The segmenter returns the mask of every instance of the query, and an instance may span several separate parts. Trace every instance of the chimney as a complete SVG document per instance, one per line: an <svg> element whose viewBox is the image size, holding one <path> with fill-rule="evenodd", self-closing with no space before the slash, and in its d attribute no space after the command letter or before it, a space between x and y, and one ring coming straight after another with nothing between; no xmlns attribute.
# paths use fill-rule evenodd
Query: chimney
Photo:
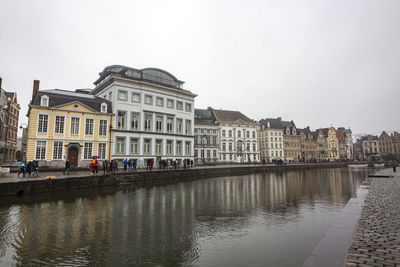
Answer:
<svg viewBox="0 0 400 267"><path fill-rule="evenodd" d="M270 122L267 122L267 128L270 128Z"/></svg>
<svg viewBox="0 0 400 267"><path fill-rule="evenodd" d="M280 117L277 118L281 123L282 119L281 117Z"/></svg>
<svg viewBox="0 0 400 267"><path fill-rule="evenodd" d="M40 82L39 80L34 80L33 86L32 99L33 102L34 98L39 90L39 86Z"/></svg>

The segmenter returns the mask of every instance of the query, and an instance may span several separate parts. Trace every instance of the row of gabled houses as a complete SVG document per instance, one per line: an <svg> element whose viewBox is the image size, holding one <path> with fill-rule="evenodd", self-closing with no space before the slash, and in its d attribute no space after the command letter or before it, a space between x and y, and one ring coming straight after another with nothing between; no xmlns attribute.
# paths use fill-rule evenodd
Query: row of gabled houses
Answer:
<svg viewBox="0 0 400 267"><path fill-rule="evenodd" d="M400 133L395 131L391 133L384 131L379 135L368 135L362 136L358 139L356 141L354 145L354 157L358 160L371 160L371 158L377 158L385 160L400 160Z"/></svg>
<svg viewBox="0 0 400 267"><path fill-rule="evenodd" d="M100 73L92 89L65 90L61 89L39 89L40 82L36 79L33 84L32 96L27 114L29 121L26 128L26 152L23 159L38 161L40 166L62 167L68 159L72 167L86 167L94 156L101 160L115 160L136 159L139 166L144 166L149 159L156 161L165 160L183 161L187 159L199 162L227 163L270 162L277 158L291 162L352 159L352 138L350 129L330 127L313 131L309 128L298 129L293 121L285 121L280 118L255 121L237 111L208 108L204 109L195 109L195 94L183 88L183 82L168 72L157 68L137 69L120 65L112 65L104 68Z"/></svg>
<svg viewBox="0 0 400 267"><path fill-rule="evenodd" d="M215 109L210 107L206 109L196 109L194 123L195 146L194 157L196 162L228 162L237 163L260 162L271 162L277 159L281 159L290 162L321 161L348 160L353 158L352 133L350 129L346 129L342 127L335 129L334 127L318 129L313 131L308 127L303 129L297 128L293 121L285 121L280 118L268 118L256 121L249 118L238 111Z"/></svg>

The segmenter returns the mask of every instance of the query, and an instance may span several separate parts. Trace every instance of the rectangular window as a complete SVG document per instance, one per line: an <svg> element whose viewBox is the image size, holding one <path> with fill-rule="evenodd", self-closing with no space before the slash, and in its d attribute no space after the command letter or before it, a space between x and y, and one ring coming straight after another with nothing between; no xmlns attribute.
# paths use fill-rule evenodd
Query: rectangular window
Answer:
<svg viewBox="0 0 400 267"><path fill-rule="evenodd" d="M72 117L71 120L71 135L79 135L79 128L80 118Z"/></svg>
<svg viewBox="0 0 400 267"><path fill-rule="evenodd" d="M164 99L161 97L157 97L156 100L156 105L159 106L164 106Z"/></svg>
<svg viewBox="0 0 400 267"><path fill-rule="evenodd" d="M85 135L93 135L93 129L94 119L86 119L85 128Z"/></svg>
<svg viewBox="0 0 400 267"><path fill-rule="evenodd" d="M211 151L209 150L207 150L207 158L210 158L211 156Z"/></svg>
<svg viewBox="0 0 400 267"><path fill-rule="evenodd" d="M229 143L228 145L229 151L232 151L232 143Z"/></svg>
<svg viewBox="0 0 400 267"><path fill-rule="evenodd" d="M92 158L92 154L93 144L91 143L84 143L84 159L90 159Z"/></svg>
<svg viewBox="0 0 400 267"><path fill-rule="evenodd" d="M218 151L214 150L213 151L213 158L215 159L217 157L217 153L216 152Z"/></svg>
<svg viewBox="0 0 400 267"><path fill-rule="evenodd" d="M131 101L136 103L140 103L141 101L141 94L139 93L132 93Z"/></svg>
<svg viewBox="0 0 400 267"><path fill-rule="evenodd" d="M41 133L47 133L48 121L48 115L44 115L40 114L39 116L38 127L38 132Z"/></svg>
<svg viewBox="0 0 400 267"><path fill-rule="evenodd" d="M185 109L187 112L191 112L192 111L192 107L190 103L186 103L185 105Z"/></svg>
<svg viewBox="0 0 400 267"><path fill-rule="evenodd" d="M152 118L152 114L145 114L144 129L144 131L151 131Z"/></svg>
<svg viewBox="0 0 400 267"><path fill-rule="evenodd" d="M182 132L183 128L182 130L183 124L182 126L183 122L182 119L176 119L176 133L178 134L182 134Z"/></svg>
<svg viewBox="0 0 400 267"><path fill-rule="evenodd" d="M130 141L131 141L130 144L130 154L137 154L138 152L138 139L136 138L131 138Z"/></svg>
<svg viewBox="0 0 400 267"><path fill-rule="evenodd" d="M151 139L144 139L144 154L150 154L151 152Z"/></svg>
<svg viewBox="0 0 400 267"><path fill-rule="evenodd" d="M176 141L176 153L177 155L181 155L182 153L182 141Z"/></svg>
<svg viewBox="0 0 400 267"><path fill-rule="evenodd" d="M186 135L190 135L191 133L191 128L192 128L191 124L191 120L186 120L185 127L186 125L185 129L185 133Z"/></svg>
<svg viewBox="0 0 400 267"><path fill-rule="evenodd" d="M64 123L65 117L63 116L56 116L55 123L55 133L58 134L63 134L64 132Z"/></svg>
<svg viewBox="0 0 400 267"><path fill-rule="evenodd" d="M163 116L156 116L156 130L157 132L161 132L163 131L162 126Z"/></svg>
<svg viewBox="0 0 400 267"><path fill-rule="evenodd" d="M253 152L257 151L256 150L256 144L253 144Z"/></svg>
<svg viewBox="0 0 400 267"><path fill-rule="evenodd" d="M177 110L183 110L183 103L181 101L177 101Z"/></svg>
<svg viewBox="0 0 400 267"><path fill-rule="evenodd" d="M54 142L53 149L53 159L56 160L61 160L62 158L63 146L63 142Z"/></svg>
<svg viewBox="0 0 400 267"><path fill-rule="evenodd" d="M185 141L185 155L190 156L191 154L191 142L187 141L186 143Z"/></svg>
<svg viewBox="0 0 400 267"><path fill-rule="evenodd" d="M174 100L170 99L167 99L167 107L173 109L174 107Z"/></svg>
<svg viewBox="0 0 400 267"><path fill-rule="evenodd" d="M135 131L139 130L139 127L140 115L141 114L132 112L131 115L131 130L137 130Z"/></svg>
<svg viewBox="0 0 400 267"><path fill-rule="evenodd" d="M126 123L126 112L124 111L118 111L117 114L117 128L120 129L125 129Z"/></svg>
<svg viewBox="0 0 400 267"><path fill-rule="evenodd" d="M145 104L147 104L152 105L153 103L153 96L149 95L145 95Z"/></svg>
<svg viewBox="0 0 400 267"><path fill-rule="evenodd" d="M105 159L106 157L106 143L99 143L98 146L98 154L97 154L100 160L101 159Z"/></svg>
<svg viewBox="0 0 400 267"><path fill-rule="evenodd" d="M172 142L172 140L168 140L167 143L166 148L167 152L166 150L167 155L172 155L173 140Z"/></svg>
<svg viewBox="0 0 400 267"><path fill-rule="evenodd" d="M116 153L119 154L125 154L125 138L123 137L117 137L116 140L116 151L117 149Z"/></svg>
<svg viewBox="0 0 400 267"><path fill-rule="evenodd" d="M127 101L128 97L128 95L127 91L125 91L119 90L118 93L118 100L125 101Z"/></svg>
<svg viewBox="0 0 400 267"><path fill-rule="evenodd" d="M172 117L168 117L167 120L167 132L169 133L173 133L173 119Z"/></svg>
<svg viewBox="0 0 400 267"><path fill-rule="evenodd" d="M109 99L111 102L112 98L112 91L110 91L109 94Z"/></svg>
<svg viewBox="0 0 400 267"><path fill-rule="evenodd" d="M106 136L107 134L107 120L100 120L99 127L99 136Z"/></svg>
<svg viewBox="0 0 400 267"><path fill-rule="evenodd" d="M36 153L35 158L38 160L44 160L46 156L46 141L37 141L36 146Z"/></svg>
<svg viewBox="0 0 400 267"><path fill-rule="evenodd" d="M156 140L156 145L155 150L156 148L156 153L157 155L161 155L162 153L162 140Z"/></svg>

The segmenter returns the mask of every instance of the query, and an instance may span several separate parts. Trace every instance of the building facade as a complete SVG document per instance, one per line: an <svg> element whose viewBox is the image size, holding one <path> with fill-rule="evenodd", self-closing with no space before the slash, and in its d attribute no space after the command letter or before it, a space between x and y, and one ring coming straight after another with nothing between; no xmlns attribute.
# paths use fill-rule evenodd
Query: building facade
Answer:
<svg viewBox="0 0 400 267"><path fill-rule="evenodd" d="M221 144L220 151L220 162L243 163L247 163L260 162L260 153L258 139L259 124L256 122L250 119L238 111L236 111L211 109L219 125L220 133L220 140Z"/></svg>
<svg viewBox="0 0 400 267"><path fill-rule="evenodd" d="M382 158L388 160L394 159L394 152L393 141L393 137L384 131L383 131L379 137L378 139L379 145L379 153Z"/></svg>
<svg viewBox="0 0 400 267"><path fill-rule="evenodd" d="M194 100L196 95L189 91L182 89L184 83L166 71L154 68L138 69L117 65L107 66L100 74L100 78L93 83L97 86L90 93L112 102L115 123L113 140L112 157L118 160L122 160L126 158L134 158L138 160L138 166L145 165L148 159L153 159L157 162L161 160L176 160L181 161L185 159L194 160Z"/></svg>
<svg viewBox="0 0 400 267"><path fill-rule="evenodd" d="M372 156L379 156L379 151L380 153L379 146L379 141L378 136L368 135L367 136L363 136L361 139L362 152L363 160L370 160Z"/></svg>
<svg viewBox="0 0 400 267"><path fill-rule="evenodd" d="M314 161L317 159L317 143L312 132L308 126L307 128L301 129L300 130L301 153L301 158L303 162L307 162Z"/></svg>
<svg viewBox="0 0 400 267"><path fill-rule="evenodd" d="M275 119L271 118L261 119L259 123L261 124L260 135L260 144L261 158L263 162L271 162L275 159L285 159L284 140L284 131L281 122L279 118Z"/></svg>
<svg viewBox="0 0 400 267"><path fill-rule="evenodd" d="M338 141L336 129L334 127L330 127L328 130L327 135L328 155L328 159L332 161L333 160L338 160L339 158L339 141Z"/></svg>
<svg viewBox="0 0 400 267"><path fill-rule="evenodd" d="M112 134L110 130L112 127L112 106L110 101L88 94L56 89L39 91L39 81L35 80L33 89L32 98L27 115L29 119L27 130L27 150L26 157L27 161L37 160L40 166L48 166L61 167L65 166L65 161L69 160L71 167L87 167L93 156L97 156L101 160L110 159L110 146L112 138Z"/></svg>
<svg viewBox="0 0 400 267"><path fill-rule="evenodd" d="M19 122L19 116L20 106L17 100L17 94L14 92L9 92L5 91L2 87L2 79L0 78L0 117L0 158L1 162L10 162L16 160L17 144L17 138Z"/></svg>
<svg viewBox="0 0 400 267"><path fill-rule="evenodd" d="M219 125L211 109L195 109L194 130L194 156L195 162L209 163L210 162L216 162L219 160L220 136Z"/></svg>
<svg viewBox="0 0 400 267"><path fill-rule="evenodd" d="M283 135L285 155L285 160L288 162L297 162L301 160L301 137L293 121L282 121L281 118L278 118L281 122L283 129L284 137Z"/></svg>
<svg viewBox="0 0 400 267"><path fill-rule="evenodd" d="M313 134L315 139L317 143L317 152L316 156L318 161L324 161L328 160L328 145L327 140L328 128L324 128L322 129L317 129Z"/></svg>

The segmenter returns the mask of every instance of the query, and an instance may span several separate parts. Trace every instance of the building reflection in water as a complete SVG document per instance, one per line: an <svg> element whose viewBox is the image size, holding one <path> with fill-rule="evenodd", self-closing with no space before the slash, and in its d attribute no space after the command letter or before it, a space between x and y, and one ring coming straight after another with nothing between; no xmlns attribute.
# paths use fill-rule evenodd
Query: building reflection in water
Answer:
<svg viewBox="0 0 400 267"><path fill-rule="evenodd" d="M365 172L353 172L346 169L324 169L258 174L243 176L215 178L189 181L165 186L140 188L126 187L122 190L113 189L103 194L93 193L84 194L66 193L52 194L56 197L43 200L33 197L15 205L8 205L5 200L0 207L0 225L1 229L0 250L0 263L23 265L59 265L63 264L78 265L121 265L175 266L193 263L202 253L199 238L212 238L217 231L230 232L234 238L246 234L247 230L253 227L255 217L262 219L264 224L282 227L287 223L295 221L303 216L304 209L318 209L321 201L332 203L327 208L342 209L349 198L355 196L356 190L366 175Z"/></svg>

